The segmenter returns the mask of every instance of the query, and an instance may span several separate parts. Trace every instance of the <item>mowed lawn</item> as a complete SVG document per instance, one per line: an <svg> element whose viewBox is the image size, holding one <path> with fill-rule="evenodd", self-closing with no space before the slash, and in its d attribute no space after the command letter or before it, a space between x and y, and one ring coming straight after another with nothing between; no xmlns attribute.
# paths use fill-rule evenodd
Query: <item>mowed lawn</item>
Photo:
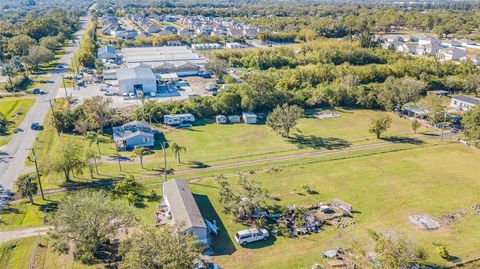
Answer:
<svg viewBox="0 0 480 269"><path fill-rule="evenodd" d="M175 128L162 128L162 134L160 140L166 140L169 146L175 143L186 147L186 153L182 153L180 164L173 154L167 147L167 167L178 170L194 167L204 167L217 164L259 159L275 156L315 150L344 148L350 145L362 143L371 143L378 141L372 134L368 133L368 125L371 118L379 114L389 114L393 120L392 127L384 136L403 136L413 137L409 121L391 113L371 110L351 109L338 108L334 111L341 116L337 118L323 119L312 118L309 113L299 121L298 127L292 132L291 138L287 139L280 137L264 124L249 125L245 124L208 124L179 129ZM99 167L100 174L94 180L131 174L140 176L147 175L158 175L158 170L164 167L162 146L156 146L153 154L144 157L145 170L140 167L139 160L130 152L121 152L122 156L130 158L130 161L122 163L122 171L119 170L118 164L114 159L107 157L115 154L115 149L111 138L107 135L102 139L101 148L103 159ZM40 159L51 155L60 141L67 143L74 141L87 147L88 145L81 135L65 134L59 138L47 116L45 128L38 137L35 146ZM62 184L64 180L61 174L45 175L45 187L55 187ZM77 175L73 180L79 182L92 181L87 168L82 175ZM96 145L92 145L92 149L96 149ZM419 131L429 131L423 128ZM29 166L34 164L28 161Z"/></svg>
<svg viewBox="0 0 480 269"><path fill-rule="evenodd" d="M9 129L7 133L0 133L0 146L7 144L10 138L10 136L14 131L17 126L22 122L28 112L35 102L35 98L18 98L10 97L8 98L0 99L0 113L6 116L8 120L12 121L11 127Z"/></svg>
<svg viewBox="0 0 480 269"><path fill-rule="evenodd" d="M336 198L342 199L353 205L357 224L346 229L329 228L317 234L297 239L278 238L263 245L252 244L249 248L239 247L234 241L233 236L235 232L246 227L232 222L231 218L222 214L218 199L218 190L214 179L210 179L191 185L191 189L196 193L203 204L213 205L214 210L203 211L208 218L216 218L216 214L221 217L216 221L227 229L229 237L220 237L216 242L216 250L225 253L215 258L225 268L309 268L313 263L318 262L322 252L339 247L347 247L355 240L367 244L367 232L369 228L396 236L405 236L412 242L424 248L429 254L431 262L444 265L449 263L440 259L435 250L434 242L444 244L451 254L464 260L479 257L478 242L480 238L480 216L468 215L452 226L443 226L440 230L429 232L419 230L409 223L408 216L412 214L427 214L440 219L445 213L451 213L460 208L470 211L471 205L480 201L479 152L458 144L448 144L407 150L351 159L281 167L278 172L266 171L258 171L248 177L258 180L274 195L280 197L280 203L286 205L294 204L308 206ZM305 183L319 194L298 194ZM227 176L235 183L237 176Z"/></svg>

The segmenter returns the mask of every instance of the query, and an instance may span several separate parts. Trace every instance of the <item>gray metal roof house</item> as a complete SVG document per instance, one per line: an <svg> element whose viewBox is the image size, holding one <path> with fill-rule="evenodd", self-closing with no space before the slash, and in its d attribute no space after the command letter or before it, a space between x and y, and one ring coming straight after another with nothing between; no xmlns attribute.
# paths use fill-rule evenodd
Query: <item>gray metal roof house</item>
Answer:
<svg viewBox="0 0 480 269"><path fill-rule="evenodd" d="M172 179L163 183L163 194L165 203L168 207L168 211L171 215L175 225L178 225L178 232L187 235L194 235L201 244L208 244L208 235L207 226L185 179Z"/></svg>
<svg viewBox="0 0 480 269"><path fill-rule="evenodd" d="M98 49L97 56L100 59L110 60L111 59L115 59L117 58L116 54L116 50L111 46L103 46Z"/></svg>
<svg viewBox="0 0 480 269"><path fill-rule="evenodd" d="M153 131L148 123L139 121L132 121L134 122L127 123L121 126L113 127L113 133L114 141L117 147L121 150L125 150L134 148L135 146L144 147L150 147L154 145L154 135Z"/></svg>
<svg viewBox="0 0 480 269"><path fill-rule="evenodd" d="M467 96L463 96L461 95L459 96L453 96L451 99L451 107L456 110L462 111L466 111L478 105L480 105L480 100L478 99Z"/></svg>

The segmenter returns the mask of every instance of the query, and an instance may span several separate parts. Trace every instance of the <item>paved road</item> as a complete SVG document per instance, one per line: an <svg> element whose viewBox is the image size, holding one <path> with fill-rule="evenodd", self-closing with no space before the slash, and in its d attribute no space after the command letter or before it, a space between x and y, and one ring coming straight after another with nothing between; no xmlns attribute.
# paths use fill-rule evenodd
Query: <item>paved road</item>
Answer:
<svg viewBox="0 0 480 269"><path fill-rule="evenodd" d="M45 235L51 227L35 227L37 228L32 228L12 231L0 232L0 244L4 242L16 239L19 239L34 236Z"/></svg>
<svg viewBox="0 0 480 269"><path fill-rule="evenodd" d="M24 121L19 126L23 131L15 134L7 145L0 150L0 185L7 189L11 189L16 179L25 169L24 163L29 153L28 149L32 147L39 131L31 130L30 126L34 122L43 123L45 119L50 106L48 101L56 97L62 80L63 70L57 70L47 74L50 79L43 90L48 93L44 95L38 96L36 101L26 116ZM89 17L82 17L80 21L80 30L74 36L75 42L65 49L65 54L58 62L67 66L71 61L74 52L78 47L78 41L81 37L87 24Z"/></svg>

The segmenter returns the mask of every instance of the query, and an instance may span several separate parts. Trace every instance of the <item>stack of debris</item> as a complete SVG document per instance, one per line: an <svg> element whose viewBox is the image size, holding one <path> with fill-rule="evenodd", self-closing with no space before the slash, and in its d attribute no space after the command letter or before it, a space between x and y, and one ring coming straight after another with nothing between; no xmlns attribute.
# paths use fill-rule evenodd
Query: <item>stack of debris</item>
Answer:
<svg viewBox="0 0 480 269"><path fill-rule="evenodd" d="M413 216L409 216L409 218L410 222L418 228L422 230L426 230L428 231L432 230L436 230L440 228L440 222L427 215L411 215Z"/></svg>
<svg viewBox="0 0 480 269"><path fill-rule="evenodd" d="M476 215L480 215L480 203L476 203L472 205L473 213Z"/></svg>
<svg viewBox="0 0 480 269"><path fill-rule="evenodd" d="M355 265L356 264L352 261L352 257L348 250L343 248L339 248L337 249L328 251L322 254L322 257L326 259L325 263L323 268L335 268L352 269L356 268Z"/></svg>
<svg viewBox="0 0 480 269"><path fill-rule="evenodd" d="M454 212L450 214L446 214L442 216L442 223L446 224L447 225L451 225L458 221L459 219L467 214L464 209L459 209Z"/></svg>

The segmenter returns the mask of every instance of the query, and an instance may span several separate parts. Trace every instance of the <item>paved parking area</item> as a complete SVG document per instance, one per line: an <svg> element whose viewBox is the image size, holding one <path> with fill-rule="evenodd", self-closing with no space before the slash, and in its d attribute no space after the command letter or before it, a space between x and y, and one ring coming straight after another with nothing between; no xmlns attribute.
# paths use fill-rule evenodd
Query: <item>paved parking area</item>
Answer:
<svg viewBox="0 0 480 269"><path fill-rule="evenodd" d="M177 101L186 100L193 95L197 95L206 96L212 94L204 88L206 85L214 82L214 79L206 79L199 77L189 77L181 79L185 82L179 81L179 88L171 86L168 91L164 86L164 91L157 93L157 97L146 96L146 100L153 100L159 102ZM76 105L82 104L85 99L95 96L105 96L106 91L101 91L100 86L102 84L95 83L87 84L83 87L67 88L66 92L63 87L58 91L57 98L65 98L66 95L71 96L77 100ZM124 100L124 96L114 95L109 96L113 102L113 107L118 108L133 106L139 106L142 102L138 99L132 99ZM105 81L113 86L113 88L118 88L118 81ZM187 82L188 86L184 83Z"/></svg>

